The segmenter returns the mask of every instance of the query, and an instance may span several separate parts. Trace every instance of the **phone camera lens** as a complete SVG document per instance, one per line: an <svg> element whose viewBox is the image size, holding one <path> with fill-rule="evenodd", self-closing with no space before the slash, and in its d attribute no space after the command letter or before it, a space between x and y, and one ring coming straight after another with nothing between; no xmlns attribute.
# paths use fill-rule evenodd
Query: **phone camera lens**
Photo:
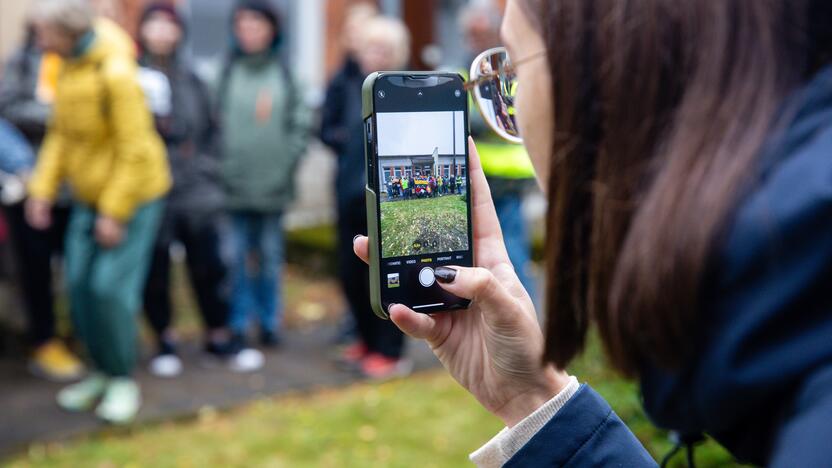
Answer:
<svg viewBox="0 0 832 468"><path fill-rule="evenodd" d="M379 90L377 94L378 94L379 98L384 99L386 96L386 92L383 90Z"/></svg>

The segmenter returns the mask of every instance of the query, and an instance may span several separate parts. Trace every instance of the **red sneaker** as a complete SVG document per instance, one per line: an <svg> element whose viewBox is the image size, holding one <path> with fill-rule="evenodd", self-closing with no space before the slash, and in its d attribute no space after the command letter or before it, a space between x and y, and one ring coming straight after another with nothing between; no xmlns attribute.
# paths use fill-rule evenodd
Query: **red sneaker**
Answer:
<svg viewBox="0 0 832 468"><path fill-rule="evenodd" d="M403 358L396 359L385 356L378 353L369 353L361 362L361 372L366 377L375 380L385 380L409 375L412 371L413 365L410 360Z"/></svg>
<svg viewBox="0 0 832 468"><path fill-rule="evenodd" d="M345 365L352 366L357 366L368 355L369 351L364 342L359 340L343 349L338 358L339 362Z"/></svg>

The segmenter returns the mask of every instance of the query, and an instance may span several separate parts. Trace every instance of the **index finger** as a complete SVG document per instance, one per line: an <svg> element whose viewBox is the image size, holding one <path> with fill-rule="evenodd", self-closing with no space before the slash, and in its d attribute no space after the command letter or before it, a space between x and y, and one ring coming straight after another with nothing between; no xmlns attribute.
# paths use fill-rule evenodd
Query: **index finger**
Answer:
<svg viewBox="0 0 832 468"><path fill-rule="evenodd" d="M469 187L471 198L475 255L479 266L490 268L504 262L509 262L508 255L505 247L501 229L488 183L482 167L477 149L473 139L469 135L469 174L470 182Z"/></svg>
<svg viewBox="0 0 832 468"><path fill-rule="evenodd" d="M369 249L368 236L358 235L353 239L353 248L355 255L359 257L363 262L369 264Z"/></svg>

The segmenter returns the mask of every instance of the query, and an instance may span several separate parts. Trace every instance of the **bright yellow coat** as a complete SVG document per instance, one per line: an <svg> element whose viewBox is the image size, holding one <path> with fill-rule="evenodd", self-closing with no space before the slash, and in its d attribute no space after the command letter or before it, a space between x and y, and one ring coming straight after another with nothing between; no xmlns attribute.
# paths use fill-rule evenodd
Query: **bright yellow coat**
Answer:
<svg viewBox="0 0 832 468"><path fill-rule="evenodd" d="M111 24L98 22L95 28L95 38L88 50L79 57L67 59L58 79L52 118L29 187L31 197L54 200L62 181L68 182L75 198L96 208L98 212L124 222L129 220L138 206L161 197L169 190L171 181L164 145L157 133L137 76L137 66L133 55L117 33L124 33Z"/></svg>

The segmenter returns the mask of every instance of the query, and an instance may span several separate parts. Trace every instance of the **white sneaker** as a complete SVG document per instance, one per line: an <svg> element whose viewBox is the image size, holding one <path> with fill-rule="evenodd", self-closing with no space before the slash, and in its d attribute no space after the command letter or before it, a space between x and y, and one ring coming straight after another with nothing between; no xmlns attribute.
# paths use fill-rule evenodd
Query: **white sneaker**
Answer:
<svg viewBox="0 0 832 468"><path fill-rule="evenodd" d="M95 413L100 419L113 424L127 424L133 421L141 405L141 399L139 387L133 379L122 377L110 379L101 402L96 409Z"/></svg>
<svg viewBox="0 0 832 468"><path fill-rule="evenodd" d="M156 377L165 378L173 378L179 376L183 371L183 362L176 354L160 354L152 359L149 364L149 372Z"/></svg>
<svg viewBox="0 0 832 468"><path fill-rule="evenodd" d="M85 411L92 408L95 402L105 391L108 384L108 380L104 375L97 373L93 373L80 382L64 388L57 394L57 402L63 409L74 412Z"/></svg>
<svg viewBox="0 0 832 468"><path fill-rule="evenodd" d="M256 349L250 348L244 348L232 356L229 360L228 365L230 370L234 372L243 373L254 372L262 369L265 363L265 358L262 352Z"/></svg>

